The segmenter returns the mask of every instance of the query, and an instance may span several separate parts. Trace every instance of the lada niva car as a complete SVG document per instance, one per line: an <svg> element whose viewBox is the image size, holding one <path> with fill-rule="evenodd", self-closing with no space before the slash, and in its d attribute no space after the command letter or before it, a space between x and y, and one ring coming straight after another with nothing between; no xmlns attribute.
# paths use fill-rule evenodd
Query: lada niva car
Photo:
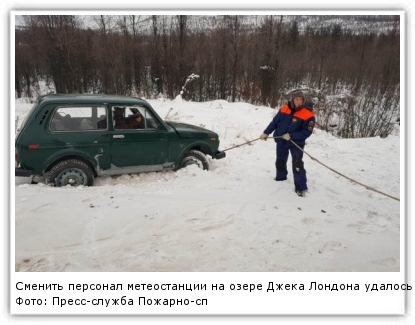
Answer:
<svg viewBox="0 0 415 325"><path fill-rule="evenodd" d="M219 146L219 138L217 133L197 126L181 123L162 120L147 101L133 97L110 95L62 95L57 94L40 97L34 105L23 122L15 140L15 176L40 176L45 178L46 183L58 186L77 185L92 186L95 177L166 170L176 170L193 163L204 169L209 169L208 155L215 159L225 158L225 153L218 150Z"/></svg>

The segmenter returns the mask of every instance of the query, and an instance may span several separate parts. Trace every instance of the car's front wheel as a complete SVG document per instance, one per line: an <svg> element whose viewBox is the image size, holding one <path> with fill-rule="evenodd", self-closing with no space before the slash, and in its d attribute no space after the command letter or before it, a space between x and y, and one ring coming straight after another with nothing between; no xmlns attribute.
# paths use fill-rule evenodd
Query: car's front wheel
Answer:
<svg viewBox="0 0 415 325"><path fill-rule="evenodd" d="M70 185L73 186L92 186L94 181L94 175L92 170L87 164L82 161L75 159L69 159L60 162L53 166L49 172L47 178L47 183L58 187Z"/></svg>
<svg viewBox="0 0 415 325"><path fill-rule="evenodd" d="M184 156L181 162L180 167L181 168L191 165L196 165L200 168L206 170L210 169L209 168L209 163L207 158L205 154L200 151L196 150L189 150Z"/></svg>

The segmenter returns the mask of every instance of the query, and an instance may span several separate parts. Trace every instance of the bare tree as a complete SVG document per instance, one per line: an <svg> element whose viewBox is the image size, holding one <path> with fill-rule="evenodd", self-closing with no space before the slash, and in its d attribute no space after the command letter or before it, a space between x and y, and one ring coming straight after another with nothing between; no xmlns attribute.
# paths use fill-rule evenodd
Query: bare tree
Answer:
<svg viewBox="0 0 415 325"><path fill-rule="evenodd" d="M17 97L29 93L38 80L52 80L58 92L92 92L143 95L147 97L162 95L171 98L175 97L189 76L193 74L200 76L186 86L185 99L201 100L225 99L231 101L239 100L276 107L284 101L284 91L306 85L316 90L319 100L316 109L321 127L341 136L347 137L388 132L391 118L397 118L400 101L397 90L400 80L400 53L399 16L368 17L373 24L384 18L389 31L368 33L361 30L355 32L338 23L316 28L311 25L302 30L309 17L299 16L158 16L154 15L94 16L95 28L84 29L76 16L31 15L24 17L22 25L16 28L15 59L15 87ZM337 128L329 126L337 124Z"/></svg>

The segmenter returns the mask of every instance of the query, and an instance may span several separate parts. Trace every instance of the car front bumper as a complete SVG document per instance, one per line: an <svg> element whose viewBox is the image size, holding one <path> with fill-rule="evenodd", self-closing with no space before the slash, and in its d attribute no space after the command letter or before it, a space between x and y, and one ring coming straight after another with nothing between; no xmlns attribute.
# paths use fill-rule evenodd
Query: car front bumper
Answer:
<svg viewBox="0 0 415 325"><path fill-rule="evenodd" d="M222 151L220 151L218 150L213 156L214 159L221 159L226 157L226 153Z"/></svg>

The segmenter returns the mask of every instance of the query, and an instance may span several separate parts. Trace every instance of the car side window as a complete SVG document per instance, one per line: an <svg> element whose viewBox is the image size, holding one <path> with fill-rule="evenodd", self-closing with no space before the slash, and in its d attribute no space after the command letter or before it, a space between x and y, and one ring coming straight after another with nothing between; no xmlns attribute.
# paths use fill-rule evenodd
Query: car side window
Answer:
<svg viewBox="0 0 415 325"><path fill-rule="evenodd" d="M98 129L107 129L107 123L108 125L107 118L107 109L104 107L97 107L97 125Z"/></svg>
<svg viewBox="0 0 415 325"><path fill-rule="evenodd" d="M149 110L145 109L147 108L142 107L142 113L145 119L146 127L148 129L158 129L158 125L156 121L149 111Z"/></svg>
<svg viewBox="0 0 415 325"><path fill-rule="evenodd" d="M113 125L115 130L124 129L138 130L153 129L157 129L158 126L153 117L145 107L141 106L112 106Z"/></svg>
<svg viewBox="0 0 415 325"><path fill-rule="evenodd" d="M51 119L50 126L50 131L64 131L68 132L91 131L103 129L107 129L107 117L106 108L101 106L84 107L66 106L64 107L59 107L55 110Z"/></svg>

